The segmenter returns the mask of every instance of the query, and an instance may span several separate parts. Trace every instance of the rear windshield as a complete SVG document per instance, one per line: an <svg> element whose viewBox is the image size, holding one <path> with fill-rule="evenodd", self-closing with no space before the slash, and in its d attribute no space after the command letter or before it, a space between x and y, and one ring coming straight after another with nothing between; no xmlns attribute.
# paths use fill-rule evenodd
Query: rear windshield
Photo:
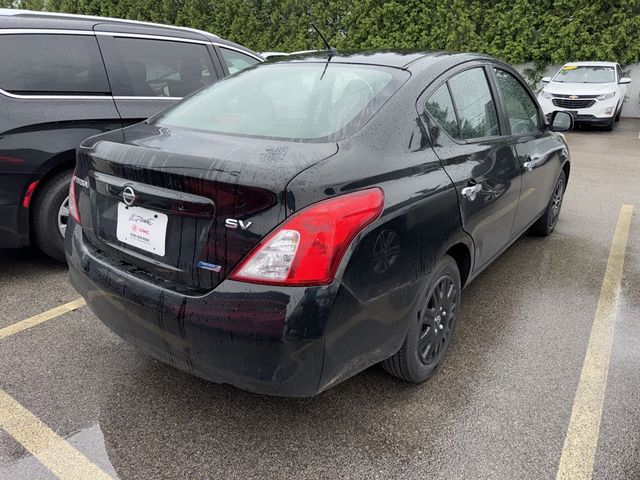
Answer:
<svg viewBox="0 0 640 480"><path fill-rule="evenodd" d="M615 82L615 73L613 67L599 66L571 66L570 65L562 68L557 74L553 81L563 83L611 83Z"/></svg>
<svg viewBox="0 0 640 480"><path fill-rule="evenodd" d="M408 72L391 68L321 62L317 63L283 64L262 65L238 73L200 91L152 120L156 125L187 128L203 131L273 139L303 141L334 141L350 135L362 127L409 76Z"/></svg>

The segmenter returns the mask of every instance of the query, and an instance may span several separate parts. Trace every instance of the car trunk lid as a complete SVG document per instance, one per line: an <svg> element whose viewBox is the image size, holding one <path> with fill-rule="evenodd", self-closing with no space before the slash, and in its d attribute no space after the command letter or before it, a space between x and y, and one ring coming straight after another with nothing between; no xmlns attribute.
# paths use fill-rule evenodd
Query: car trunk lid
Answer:
<svg viewBox="0 0 640 480"><path fill-rule="evenodd" d="M286 186L293 177L315 163L336 153L336 143L300 143L221 135L140 124L124 130L125 142L116 142L98 137L80 149L77 175L88 179L88 187L83 194L89 197L89 211L81 211L83 231L87 241L106 256L131 268L140 270L152 281L163 284L168 288L206 291L215 288L259 241L285 218Z"/></svg>

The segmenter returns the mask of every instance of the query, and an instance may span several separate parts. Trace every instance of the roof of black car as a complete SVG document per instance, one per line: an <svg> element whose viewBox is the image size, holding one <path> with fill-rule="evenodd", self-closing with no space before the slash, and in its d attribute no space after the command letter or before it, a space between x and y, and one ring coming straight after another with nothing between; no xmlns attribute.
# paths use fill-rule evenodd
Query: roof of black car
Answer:
<svg viewBox="0 0 640 480"><path fill-rule="evenodd" d="M475 58L485 57L477 54L457 53L438 51L408 51L397 50L393 51L336 51L331 57L328 51L317 51L300 55L294 55L283 57L277 57L276 61L283 62L316 62L320 61L325 62L330 59L331 62L338 63L346 63L376 65L400 68L406 68L410 65L420 60L430 59L436 61L445 57L452 57L452 56Z"/></svg>

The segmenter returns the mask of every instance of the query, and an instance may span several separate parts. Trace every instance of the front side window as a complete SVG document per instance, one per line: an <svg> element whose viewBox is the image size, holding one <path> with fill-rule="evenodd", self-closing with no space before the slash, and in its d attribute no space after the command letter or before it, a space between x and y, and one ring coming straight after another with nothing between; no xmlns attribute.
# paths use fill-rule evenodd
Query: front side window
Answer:
<svg viewBox="0 0 640 480"><path fill-rule="evenodd" d="M121 59L124 65L124 72L127 77L120 83L130 86L130 92L118 92L122 94L136 96L177 97L185 96L216 80L210 55L205 45L185 42L119 37L115 37L114 41Z"/></svg>
<svg viewBox="0 0 640 480"><path fill-rule="evenodd" d="M504 70L494 68L497 82L507 114L512 134L522 134L535 132L539 131L539 125L538 108L525 88L514 76Z"/></svg>
<svg viewBox="0 0 640 480"><path fill-rule="evenodd" d="M440 87L429 97L425 103L425 109L439 126L445 130L453 139L461 139L455 112L449 91L446 84Z"/></svg>
<svg viewBox="0 0 640 480"><path fill-rule="evenodd" d="M232 50L223 47L219 47L230 74L233 74L256 64L260 62L257 59L248 55Z"/></svg>
<svg viewBox="0 0 640 480"><path fill-rule="evenodd" d="M392 94L407 80L409 73L398 69L320 62L299 64L272 64L242 71L216 83L175 106L154 119L158 125L185 128L210 132L286 140L309 141L335 141L351 134L363 126Z"/></svg>
<svg viewBox="0 0 640 480"><path fill-rule="evenodd" d="M451 78L448 83L458 115L461 138L465 140L499 135L499 126L496 108L483 67L467 70Z"/></svg>
<svg viewBox="0 0 640 480"><path fill-rule="evenodd" d="M19 34L1 35L0 42L0 88L11 93L30 95L110 95L110 90L96 38L91 35Z"/></svg>
<svg viewBox="0 0 640 480"><path fill-rule="evenodd" d="M566 65L559 71L553 79L554 82L565 83L611 83L615 82L615 72L613 67L603 66L584 66Z"/></svg>

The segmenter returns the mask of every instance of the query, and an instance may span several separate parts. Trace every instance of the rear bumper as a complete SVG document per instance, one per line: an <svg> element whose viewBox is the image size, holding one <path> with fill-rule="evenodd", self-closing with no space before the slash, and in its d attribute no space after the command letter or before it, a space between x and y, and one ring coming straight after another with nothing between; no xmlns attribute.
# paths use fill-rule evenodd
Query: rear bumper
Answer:
<svg viewBox="0 0 640 480"><path fill-rule="evenodd" d="M29 244L28 214L28 210L22 207L22 205L17 204L13 205L0 205L0 248L13 248L25 246Z"/></svg>
<svg viewBox="0 0 640 480"><path fill-rule="evenodd" d="M12 248L25 246L29 244L29 209L22 206L22 201L27 187L30 181L35 178L30 174L7 172L0 172L0 248Z"/></svg>
<svg viewBox="0 0 640 480"><path fill-rule="evenodd" d="M100 320L122 338L162 362L216 383L226 383L252 392L286 396L310 396L318 393L323 365L325 340L321 334L333 296L334 287L273 289L267 286L253 285L224 280L213 292L199 297L184 295L141 280L131 274L115 268L84 242L81 230L72 222L67 231L67 255L71 282Z"/></svg>

